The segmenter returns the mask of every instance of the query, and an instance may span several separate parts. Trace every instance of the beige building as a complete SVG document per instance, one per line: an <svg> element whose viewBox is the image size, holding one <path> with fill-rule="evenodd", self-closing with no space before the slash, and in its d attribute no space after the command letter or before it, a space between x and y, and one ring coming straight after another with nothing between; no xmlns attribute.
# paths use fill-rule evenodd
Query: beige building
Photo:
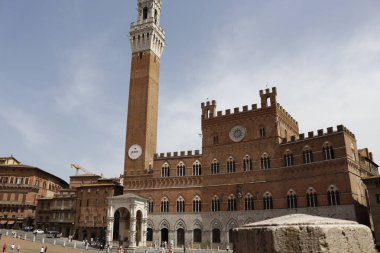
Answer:
<svg viewBox="0 0 380 253"><path fill-rule="evenodd" d="M144 246L146 241L139 236L141 228L147 227L145 235L148 242L160 242L173 240L176 246L191 245L200 245L204 247L225 247L231 239L230 234L233 228L252 222L292 213L302 213L353 220L369 225L365 188L361 179L379 174L371 155L366 158L357 146L355 135L345 126L339 125L305 133L299 133L299 123L279 104L277 88L261 90L259 104L246 105L224 111L218 111L216 101L208 101L201 104L202 150L169 152L156 154L160 58L165 44L164 32L160 25L162 0L138 0L138 20L131 24L130 37L132 53L125 155L124 180L124 193L135 198L147 199L146 207L149 213L146 219L143 210L114 205L109 208L109 231L119 231L120 235L129 235L130 244L138 246ZM117 217L123 217L128 225L122 227L114 222Z"/></svg>
<svg viewBox="0 0 380 253"><path fill-rule="evenodd" d="M11 156L6 158L0 158L0 226L8 228L23 228L27 226L33 226L35 218L37 203L37 199L41 197L51 197L62 188L67 188L68 184L63 180L51 174L36 167L21 164L21 163Z"/></svg>

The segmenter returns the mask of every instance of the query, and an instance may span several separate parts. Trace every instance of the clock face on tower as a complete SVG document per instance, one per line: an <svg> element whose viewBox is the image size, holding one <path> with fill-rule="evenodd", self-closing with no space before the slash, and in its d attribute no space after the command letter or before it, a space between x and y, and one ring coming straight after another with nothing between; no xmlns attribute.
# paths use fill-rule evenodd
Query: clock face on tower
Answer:
<svg viewBox="0 0 380 253"><path fill-rule="evenodd" d="M239 142L244 139L244 138L246 134L246 128L238 125L239 126L234 126L230 131L229 136L231 140L235 142Z"/></svg>
<svg viewBox="0 0 380 253"><path fill-rule="evenodd" d="M135 144L131 146L128 151L128 155L130 159L134 160L138 159L141 155L142 153L142 149L140 145L136 144Z"/></svg>

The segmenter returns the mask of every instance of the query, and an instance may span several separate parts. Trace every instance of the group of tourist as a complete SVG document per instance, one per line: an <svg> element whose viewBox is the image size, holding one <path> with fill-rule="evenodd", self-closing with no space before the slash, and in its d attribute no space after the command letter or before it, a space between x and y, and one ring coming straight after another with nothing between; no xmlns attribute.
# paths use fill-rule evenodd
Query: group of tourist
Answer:
<svg viewBox="0 0 380 253"><path fill-rule="evenodd" d="M20 253L21 248L19 244L18 243L17 248L13 242L10 246L10 251L11 253L15 253L15 247L17 251L17 253ZM4 242L2 247L2 251L3 253L6 252L7 247L8 247L6 243L7 242ZM0 238L1 240L1 236Z"/></svg>

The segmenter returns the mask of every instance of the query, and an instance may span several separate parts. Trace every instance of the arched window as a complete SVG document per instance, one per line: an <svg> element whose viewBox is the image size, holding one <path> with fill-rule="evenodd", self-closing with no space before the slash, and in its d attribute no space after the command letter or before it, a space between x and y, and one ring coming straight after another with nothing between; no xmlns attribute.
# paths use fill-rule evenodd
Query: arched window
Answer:
<svg viewBox="0 0 380 253"><path fill-rule="evenodd" d="M309 188L307 191L306 198L307 196L307 206L310 207L317 207L318 205L317 198L317 194L314 188L310 187Z"/></svg>
<svg viewBox="0 0 380 253"><path fill-rule="evenodd" d="M284 155L284 166L287 167L293 166L294 162L293 161L293 155L291 151L289 150L287 150Z"/></svg>
<svg viewBox="0 0 380 253"><path fill-rule="evenodd" d="M236 197L232 194L231 194L228 199L228 211L236 211Z"/></svg>
<svg viewBox="0 0 380 253"><path fill-rule="evenodd" d="M266 132L264 127L260 127L259 130L259 135L261 138L265 137L266 133Z"/></svg>
<svg viewBox="0 0 380 253"><path fill-rule="evenodd" d="M169 211L169 202L167 198L165 196L161 201L161 212L164 213L168 213Z"/></svg>
<svg viewBox="0 0 380 253"><path fill-rule="evenodd" d="M180 213L185 212L185 202L183 197L181 195L177 200L177 212L179 212Z"/></svg>
<svg viewBox="0 0 380 253"><path fill-rule="evenodd" d="M143 20L146 20L148 16L148 9L149 8L145 7L143 9Z"/></svg>
<svg viewBox="0 0 380 253"><path fill-rule="evenodd" d="M154 11L154 21L156 25L157 23L157 21L158 13L156 9Z"/></svg>
<svg viewBox="0 0 380 253"><path fill-rule="evenodd" d="M196 196L193 200L193 212L201 212L201 200L199 196Z"/></svg>
<svg viewBox="0 0 380 253"><path fill-rule="evenodd" d="M289 190L287 194L287 204L288 208L297 208L297 198L296 194L293 190Z"/></svg>
<svg viewBox="0 0 380 253"><path fill-rule="evenodd" d="M232 173L236 172L235 162L233 158L232 157L228 157L230 158L227 161L227 171L228 173Z"/></svg>
<svg viewBox="0 0 380 253"><path fill-rule="evenodd" d="M212 210L213 212L217 212L220 211L220 202L219 197L215 195L212 200Z"/></svg>
<svg viewBox="0 0 380 253"><path fill-rule="evenodd" d="M161 176L164 177L169 177L170 173L170 169L169 164L165 162L162 166L161 172Z"/></svg>
<svg viewBox="0 0 380 253"><path fill-rule="evenodd" d="M215 159L214 159L211 165L211 173L214 174L219 174L220 172L220 167L218 161Z"/></svg>
<svg viewBox="0 0 380 253"><path fill-rule="evenodd" d="M351 142L351 148L352 158L355 162L356 160L356 150L353 144Z"/></svg>
<svg viewBox="0 0 380 253"><path fill-rule="evenodd" d="M193 164L193 176L200 176L201 174L201 165L199 161L195 161Z"/></svg>
<svg viewBox="0 0 380 253"><path fill-rule="evenodd" d="M253 198L252 194L248 193L247 195L246 193L245 200L245 210L254 210L254 205Z"/></svg>
<svg viewBox="0 0 380 253"><path fill-rule="evenodd" d="M264 153L261 158L261 169L266 170L270 168L270 158L268 154L266 153Z"/></svg>
<svg viewBox="0 0 380 253"><path fill-rule="evenodd" d="M251 171L252 169L252 160L249 155L246 155L243 160L243 167L244 171Z"/></svg>
<svg viewBox="0 0 380 253"><path fill-rule="evenodd" d="M183 162L180 162L177 166L177 175L178 177L182 177L185 176L186 172L185 173L186 168Z"/></svg>
<svg viewBox="0 0 380 253"><path fill-rule="evenodd" d="M153 213L154 209L153 206L154 208L154 204L152 199L150 198L148 201L148 213Z"/></svg>
<svg viewBox="0 0 380 253"><path fill-rule="evenodd" d="M265 210L272 209L273 209L273 201L272 196L270 192L266 192L263 196L263 207Z"/></svg>
<svg viewBox="0 0 380 253"><path fill-rule="evenodd" d="M338 190L336 186L332 185L331 185L328 190L327 194L328 198L328 204L331 205L329 206L340 205L340 195Z"/></svg>
<svg viewBox="0 0 380 253"><path fill-rule="evenodd" d="M311 149L309 148L311 147L306 146L303 151L303 160L305 164L308 164L313 162L313 154Z"/></svg>
<svg viewBox="0 0 380 253"><path fill-rule="evenodd" d="M219 144L219 140L218 135L213 135L213 144L215 145Z"/></svg>
<svg viewBox="0 0 380 253"><path fill-rule="evenodd" d="M322 152L323 150L323 156L324 160L329 160L334 159L334 151L332 146L327 142L323 145Z"/></svg>

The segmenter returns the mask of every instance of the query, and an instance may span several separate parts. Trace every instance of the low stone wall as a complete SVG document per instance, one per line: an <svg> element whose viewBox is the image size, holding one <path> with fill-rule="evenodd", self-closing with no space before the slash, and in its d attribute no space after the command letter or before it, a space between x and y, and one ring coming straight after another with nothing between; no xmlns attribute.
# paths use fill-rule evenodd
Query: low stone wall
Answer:
<svg viewBox="0 0 380 253"><path fill-rule="evenodd" d="M357 222L320 217L301 214L293 214L245 225L240 228L234 229L233 235L234 249L234 253L275 253L279 252L283 253L306 252L332 252L341 253L345 252L360 253L376 253L371 232L369 228L363 225L359 225Z"/></svg>

